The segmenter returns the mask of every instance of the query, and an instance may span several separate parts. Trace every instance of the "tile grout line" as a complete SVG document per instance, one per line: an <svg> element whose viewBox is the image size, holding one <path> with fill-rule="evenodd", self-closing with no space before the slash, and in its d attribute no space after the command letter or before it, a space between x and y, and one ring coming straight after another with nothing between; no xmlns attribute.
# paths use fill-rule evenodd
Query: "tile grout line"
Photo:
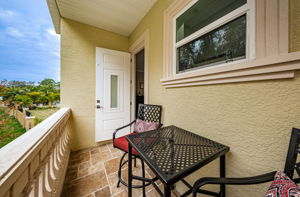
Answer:
<svg viewBox="0 0 300 197"><path fill-rule="evenodd" d="M109 187L109 191L110 189L109 185L106 185L102 187L93 192L92 192L94 195L95 196L95 193L98 191L102 190L106 187ZM111 196L111 195L110 194L110 196Z"/></svg>
<svg viewBox="0 0 300 197"><path fill-rule="evenodd" d="M112 195L112 190L110 186L108 176L106 170L105 163L104 165L105 160L103 163L104 167L104 170L107 181L110 192L110 195ZM106 148L110 149L109 148L109 147ZM105 145L107 146L107 144ZM99 150L100 152L100 149Z"/></svg>
<svg viewBox="0 0 300 197"><path fill-rule="evenodd" d="M79 164L84 163L82 162L78 164L75 165L77 165L76 169L77 167L77 178L72 180L71 182L74 181L84 178L92 174L88 174L83 176L80 176L79 178ZM105 172L106 174L106 171L104 163L113 159L116 159L120 157L115 157L115 156L111 158L106 160L104 160L100 163L103 163L104 169L103 169ZM87 160L86 162L88 162ZM93 174L95 173L91 173ZM92 167L92 164L91 165Z"/></svg>
<svg viewBox="0 0 300 197"><path fill-rule="evenodd" d="M104 163L103 161L104 168L105 169L103 169L105 174L108 185L106 185L99 189L93 192L95 197L95 193L98 191L99 191L108 186L110 191L110 194L112 194L109 184L108 175L107 177L106 169ZM91 158L92 156L90 151L90 153L90 161L91 159L92 160L93 159ZM100 152L100 147L99 149L99 154ZM91 161L91 164L92 166L92 161Z"/></svg>
<svg viewBox="0 0 300 197"><path fill-rule="evenodd" d="M90 196L88 195L93 195L91 196L95 197L94 192L90 193L84 196L85 197Z"/></svg>
<svg viewBox="0 0 300 197"><path fill-rule="evenodd" d="M121 191L120 191L113 195L113 197L118 195L127 190L123 190Z"/></svg>
<svg viewBox="0 0 300 197"><path fill-rule="evenodd" d="M74 181L84 178L92 174L89 174L79 177L79 168L80 164L85 163L83 162L80 163L78 163L77 166L77 178L72 180L71 182ZM89 162L90 160L89 158L89 161L85 161L85 162ZM87 168L89 168L88 166Z"/></svg>
<svg viewBox="0 0 300 197"><path fill-rule="evenodd" d="M77 174L76 179L74 179L68 182L71 182L75 180L79 179L79 164L75 164L77 165L76 169L77 167Z"/></svg>

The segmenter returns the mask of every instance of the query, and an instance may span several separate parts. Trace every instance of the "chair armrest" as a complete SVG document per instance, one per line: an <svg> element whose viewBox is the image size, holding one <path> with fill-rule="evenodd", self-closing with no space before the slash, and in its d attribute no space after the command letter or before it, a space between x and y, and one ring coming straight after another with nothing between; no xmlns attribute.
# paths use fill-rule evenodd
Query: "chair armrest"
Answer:
<svg viewBox="0 0 300 197"><path fill-rule="evenodd" d="M117 132L120 130L132 125L132 124L136 122L136 120L133 121L128 124L116 129L113 134L113 142L115 140Z"/></svg>
<svg viewBox="0 0 300 197"><path fill-rule="evenodd" d="M258 184L268 182L274 180L274 177L276 173L276 171L274 171L272 172L256 176L251 177L239 178L220 178L208 177L202 178L196 181L193 187L193 196L195 197L197 193L197 192L203 185L210 184L216 184L235 185L245 185Z"/></svg>
<svg viewBox="0 0 300 197"><path fill-rule="evenodd" d="M159 128L161 128L163 125L161 122L158 127Z"/></svg>

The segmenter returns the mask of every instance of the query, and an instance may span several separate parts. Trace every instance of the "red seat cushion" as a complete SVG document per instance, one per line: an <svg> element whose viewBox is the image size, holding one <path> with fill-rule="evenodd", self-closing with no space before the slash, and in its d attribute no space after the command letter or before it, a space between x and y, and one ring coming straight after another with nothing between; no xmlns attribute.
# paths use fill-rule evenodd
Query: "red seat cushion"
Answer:
<svg viewBox="0 0 300 197"><path fill-rule="evenodd" d="M120 137L115 139L113 143L114 145L115 146L121 149L126 152L128 152L128 140L127 142L126 137L127 135ZM132 148L132 154L137 155L138 155L138 154L134 148ZM127 134L130 135L136 134L135 132L133 133Z"/></svg>

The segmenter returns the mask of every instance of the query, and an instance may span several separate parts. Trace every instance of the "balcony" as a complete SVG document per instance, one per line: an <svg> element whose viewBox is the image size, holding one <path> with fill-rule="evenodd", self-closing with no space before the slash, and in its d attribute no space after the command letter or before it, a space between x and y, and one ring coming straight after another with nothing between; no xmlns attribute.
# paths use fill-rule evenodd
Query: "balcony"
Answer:
<svg viewBox="0 0 300 197"><path fill-rule="evenodd" d="M136 106L138 90L143 92L144 102L163 106L163 125L175 125L189 130L200 135L230 146L231 150L226 161L226 177L236 177L260 174L272 170L282 170L289 141L289 132L292 127L299 128L300 90L300 16L300 5L297 0L253 0L243 1L248 3L203 29L199 29L197 36L191 35L182 43L174 43L176 17L195 1L187 0L153 0L147 5L143 1L135 0L136 4L129 4L124 1L93 1L89 2L69 0L47 0L56 31L61 35L61 106L70 106L72 110L64 108L5 147L0 150L0 197L27 195L32 196L110 196L127 196L126 190L123 186L116 188L116 171L121 153L114 149L111 144L96 146L98 142L102 142L112 135L102 136L103 131L95 128L101 119L95 114L103 109L116 108L110 104L116 94L104 94L102 90L112 90L121 89L98 82L107 81L118 81L116 72L104 72L108 75L97 75L97 60L103 59L120 64L126 60L130 66L125 73L132 76L126 78L127 85L131 84L131 88L122 87L128 99L120 98L121 103L128 103L125 107ZM176 49L203 35L245 12L250 15L246 35L250 35L247 51L249 57L240 62L209 66L176 74ZM269 184L255 186L228 187L228 196L263 196ZM201 177L212 176L219 176L219 172L215 170L219 163L213 163L190 177L189 183L193 183ZM123 122L118 116L105 127L112 131L122 124L134 119L135 110L131 108ZM128 54L124 59L98 52L99 48ZM136 57L140 50L144 50L144 70L140 70L136 64ZM135 77L144 71L144 83L138 83ZM156 196L154 189L148 186L146 196ZM181 192L185 187L176 185L176 189ZM147 176L153 176L152 172L147 167ZM141 194L139 190L134 190L134 197ZM70 153L70 143L76 152ZM134 173L140 173L139 164ZM126 180L126 166L124 166L124 176Z"/></svg>
<svg viewBox="0 0 300 197"><path fill-rule="evenodd" d="M63 196L82 197L87 196L91 197L98 196L104 197L113 196L117 197L127 196L127 189L122 185L117 189L117 172L120 159L123 153L119 150L114 148L111 143L77 151L70 153L69 143L70 137L69 123L70 124L71 109L67 108L63 108L44 121L1 149L0 154L0 174L1 178L0 185L0 196ZM159 196L153 186L146 187L147 196ZM133 174L141 176L141 163L137 160L137 165L134 169ZM155 177L153 173L147 165L146 170L146 177L151 178ZM127 164L122 169L122 175L127 181ZM142 196L142 189L135 189L133 195L136 196ZM160 181L158 186L162 189L163 185ZM133 183L138 185L138 180Z"/></svg>

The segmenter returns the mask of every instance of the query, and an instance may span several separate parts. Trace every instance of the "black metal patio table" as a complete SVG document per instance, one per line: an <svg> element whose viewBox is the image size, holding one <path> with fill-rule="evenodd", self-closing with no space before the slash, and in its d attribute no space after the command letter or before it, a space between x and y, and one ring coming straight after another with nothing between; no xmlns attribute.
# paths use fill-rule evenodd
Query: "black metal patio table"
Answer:
<svg viewBox="0 0 300 197"><path fill-rule="evenodd" d="M153 185L160 195L168 197L171 196L171 190L176 182L181 181L190 189L181 196L185 196L192 193L192 186L183 179L185 177L214 160L220 157L220 177L225 177L225 153L229 152L229 147L214 141L177 127L175 126L168 126L156 130L130 135L126 137L129 143L128 166L128 196L132 197L132 180L135 179L146 182ZM140 177L132 175L132 151L133 147L139 155L148 165L156 175L156 177L152 179ZM220 185L220 193L213 192L206 190L201 190L200 192L208 195L225 197L225 185ZM164 193L161 192L155 182L159 179L164 185Z"/></svg>

